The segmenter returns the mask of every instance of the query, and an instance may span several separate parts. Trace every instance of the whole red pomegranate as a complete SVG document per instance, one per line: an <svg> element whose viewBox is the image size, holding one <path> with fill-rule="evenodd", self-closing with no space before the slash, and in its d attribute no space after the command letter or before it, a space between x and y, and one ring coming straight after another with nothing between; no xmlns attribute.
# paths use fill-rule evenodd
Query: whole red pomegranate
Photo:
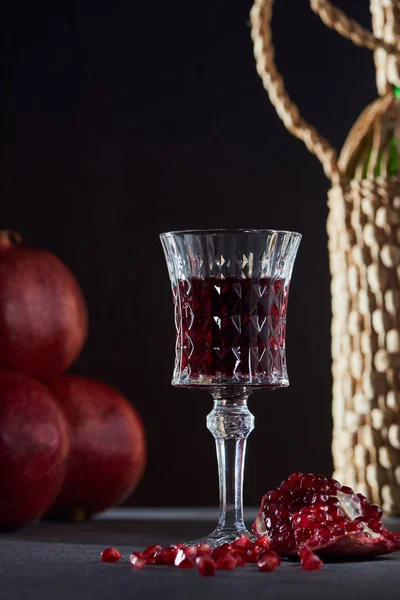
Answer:
<svg viewBox="0 0 400 600"><path fill-rule="evenodd" d="M69 428L61 411L54 397L47 387L29 377L10 371L0 369L0 529L7 530L18 528L41 516L54 501L59 493L63 481L69 445Z"/></svg>
<svg viewBox="0 0 400 600"><path fill-rule="evenodd" d="M125 499L134 489L142 476L146 461L146 445L144 431L140 417L134 408L119 392L107 385L91 379L71 375L62 377L49 384L52 391L57 397L72 430L71 448L64 482L60 493L47 517L52 518L74 520L81 520L105 509Z"/></svg>
<svg viewBox="0 0 400 600"><path fill-rule="evenodd" d="M330 554L347 556L358 555L374 555L390 553L400 549L400 533L390 533L381 522L382 511L377 505L373 505L361 494L357 494L349 487L343 486L336 480L313 474L294 473L277 488L270 491L262 498L260 511L253 525L253 532L258 536L269 535L271 549L284 556L298 554L308 569L316 560L312 555L312 551L325 555Z"/></svg>
<svg viewBox="0 0 400 600"><path fill-rule="evenodd" d="M20 246L21 239L19 235L8 231L0 231L0 366L21 372L43 380L61 375L78 356L86 339L87 331L87 312L84 298L77 282L67 267L55 255L40 249Z"/></svg>

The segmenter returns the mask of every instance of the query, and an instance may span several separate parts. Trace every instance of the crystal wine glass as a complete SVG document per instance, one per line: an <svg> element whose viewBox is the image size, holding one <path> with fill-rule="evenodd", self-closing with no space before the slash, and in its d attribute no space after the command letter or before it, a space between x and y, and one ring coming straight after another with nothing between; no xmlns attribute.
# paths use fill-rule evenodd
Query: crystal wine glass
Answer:
<svg viewBox="0 0 400 600"><path fill-rule="evenodd" d="M286 317L291 274L301 237L299 233L269 230L221 230L193 230L164 233L160 235L168 267L174 302L176 334L175 363L172 381L173 386L206 389L213 395L214 406L207 418L207 427L215 438L219 475L220 515L217 527L209 536L195 542L206 541L213 547L233 541L243 534L250 536L243 521L243 482L246 441L254 426L254 417L248 408L247 401L251 392L289 386L285 349Z"/></svg>

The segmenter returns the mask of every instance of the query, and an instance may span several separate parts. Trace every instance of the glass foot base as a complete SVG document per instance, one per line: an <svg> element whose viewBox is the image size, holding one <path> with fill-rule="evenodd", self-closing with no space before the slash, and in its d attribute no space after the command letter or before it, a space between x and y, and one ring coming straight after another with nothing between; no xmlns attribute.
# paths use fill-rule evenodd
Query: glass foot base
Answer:
<svg viewBox="0 0 400 600"><path fill-rule="evenodd" d="M221 529L217 528L211 533L208 536L201 538L188 542L184 542L186 546L193 545L197 545L204 542L208 543L212 549L216 548L226 543L232 543L237 540L240 536L244 534L252 540L256 537L244 527L239 529L233 528L225 528Z"/></svg>

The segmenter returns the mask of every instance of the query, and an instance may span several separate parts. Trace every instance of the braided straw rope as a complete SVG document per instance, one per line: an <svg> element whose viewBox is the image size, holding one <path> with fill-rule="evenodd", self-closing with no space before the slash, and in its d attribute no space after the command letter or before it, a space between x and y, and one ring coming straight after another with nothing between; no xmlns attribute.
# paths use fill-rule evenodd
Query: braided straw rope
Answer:
<svg viewBox="0 0 400 600"><path fill-rule="evenodd" d="M257 70L273 104L286 127L318 157L333 185L329 193L329 212L328 224L332 298L333 416L334 423L332 448L335 466L335 476L381 505L387 514L400 514L400 177L400 101L393 97L392 86L397 83L399 71L400 0L371 0L374 34L364 29L325 0L310 0L312 8L327 25L358 45L375 50L378 88L382 96L364 111L352 129L338 161L335 150L311 125L301 118L297 107L287 95L282 78L276 69L270 28L271 24L273 0L256 0L251 13L252 31Z"/></svg>
<svg viewBox="0 0 400 600"><path fill-rule="evenodd" d="M269 96L271 102L287 129L295 136L304 142L307 147L320 161L328 178L338 183L340 177L337 165L337 154L326 139L317 132L315 128L301 117L297 106L289 97L286 91L282 77L278 72L274 60L275 53L271 37L271 25L273 0L255 0L251 13L252 35L257 71Z"/></svg>
<svg viewBox="0 0 400 600"><path fill-rule="evenodd" d="M374 50L381 48L387 53L397 53L399 49L399 44L394 44L380 38L361 26L354 20L349 18L339 9L335 7L327 0L310 0L311 8L329 28L333 29L346 38L350 39L355 45L368 48ZM381 4L383 0L376 0Z"/></svg>

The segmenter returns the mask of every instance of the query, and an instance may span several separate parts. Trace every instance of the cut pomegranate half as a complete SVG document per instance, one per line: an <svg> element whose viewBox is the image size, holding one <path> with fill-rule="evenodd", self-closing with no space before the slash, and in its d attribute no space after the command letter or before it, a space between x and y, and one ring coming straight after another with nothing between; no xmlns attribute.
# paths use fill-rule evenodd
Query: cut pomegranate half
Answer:
<svg viewBox="0 0 400 600"><path fill-rule="evenodd" d="M321 475L294 473L277 488L268 492L262 499L260 511L252 527L254 534L259 537L268 535L270 539L270 549L283 556L298 554L304 548L325 555L376 555L389 553L400 550L400 534L392 533L387 530L381 521L382 511L378 506L370 504L362 494L356 494L350 487L342 486L337 480L325 478Z"/></svg>

